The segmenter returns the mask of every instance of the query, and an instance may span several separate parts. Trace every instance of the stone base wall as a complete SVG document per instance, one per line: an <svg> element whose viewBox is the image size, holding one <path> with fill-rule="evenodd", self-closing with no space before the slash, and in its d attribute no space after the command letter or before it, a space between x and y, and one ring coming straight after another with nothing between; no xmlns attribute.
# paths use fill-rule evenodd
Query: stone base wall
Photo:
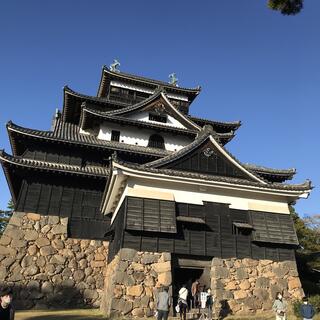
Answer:
<svg viewBox="0 0 320 320"><path fill-rule="evenodd" d="M107 317L123 315L139 317L148 317L153 316L155 305L157 289L162 286L171 286L172 279L171 266L171 255L168 253L156 253L138 252L132 249L121 249L114 259L108 266L106 271L104 297L100 308Z"/></svg>
<svg viewBox="0 0 320 320"><path fill-rule="evenodd" d="M0 283L13 287L15 298L15 304L17 308L44 308L70 306L74 307L87 306L99 307L104 285L104 274L107 264L106 260L108 249L108 242L72 239L67 237L67 218L60 218L56 216L42 216L38 214L31 213L15 212L12 217L0 241Z"/></svg>
<svg viewBox="0 0 320 320"><path fill-rule="evenodd" d="M211 274L211 286L216 302L216 313L227 312L237 314L246 314L256 312L263 312L271 309L275 296L278 291L283 292L285 298L289 301L295 299L301 299L304 295L299 278L295 261L276 262L269 260L237 259L233 258L229 259L223 259L215 258L212 261ZM221 304L217 301L226 300L228 304L223 306L225 310L221 310Z"/></svg>

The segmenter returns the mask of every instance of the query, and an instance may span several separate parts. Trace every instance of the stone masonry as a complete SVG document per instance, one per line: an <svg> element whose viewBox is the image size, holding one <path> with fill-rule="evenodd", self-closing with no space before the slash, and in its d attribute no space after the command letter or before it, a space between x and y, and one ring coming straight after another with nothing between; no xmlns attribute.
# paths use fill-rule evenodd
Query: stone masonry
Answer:
<svg viewBox="0 0 320 320"><path fill-rule="evenodd" d="M226 300L230 309L229 311L235 314L245 314L270 310L275 297L277 291L283 291L285 297L288 301L296 299L301 299L304 295L299 278L295 261L274 262L270 260L236 259L235 258L225 259L214 258L212 261L211 274L211 285L216 301ZM217 312L219 312L220 304L216 303Z"/></svg>
<svg viewBox="0 0 320 320"><path fill-rule="evenodd" d="M108 265L106 273L104 295L102 300L101 309L106 316L117 316L122 315L138 317L148 317L153 316L155 305L157 291L159 287L164 286L170 287L172 283L171 262L171 253L156 253L138 252L132 249L121 249L112 262Z"/></svg>
<svg viewBox="0 0 320 320"><path fill-rule="evenodd" d="M104 271L106 267L106 258L108 250L108 242L72 239L67 237L67 227L68 219L55 216L43 216L33 213L15 212L12 217L0 241L0 284L4 284L13 288L15 296L15 304L17 308L44 308L69 306L88 306L99 307L104 285Z"/></svg>

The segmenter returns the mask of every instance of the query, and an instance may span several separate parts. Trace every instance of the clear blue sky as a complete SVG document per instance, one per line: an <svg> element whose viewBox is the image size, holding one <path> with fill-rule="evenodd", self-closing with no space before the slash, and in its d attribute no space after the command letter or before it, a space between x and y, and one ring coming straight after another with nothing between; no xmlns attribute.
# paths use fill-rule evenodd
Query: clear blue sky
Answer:
<svg viewBox="0 0 320 320"><path fill-rule="evenodd" d="M60 1L20 1L13 0L0 2L0 44L1 48L0 75L1 110L0 115L0 147L11 153L5 125L8 120L23 126L48 130L55 108L61 108L63 100L62 87L67 83L72 89L95 96L100 77L102 65L111 63L114 57L120 60L122 71L167 81L169 73L176 72L180 85L188 87L202 86L202 92L192 105L191 114L205 118L227 121L241 120L243 125L237 132L237 137L227 146L240 161L278 168L296 167L298 172L293 182L300 182L308 178L312 180L315 188L308 200L300 200L296 207L300 215L319 213L320 156L319 133L320 113L319 109L320 91L320 0L305 0L305 8L301 14L293 17L284 16L267 8L267 0L149 1ZM0 172L0 208L5 208L10 196L3 172Z"/></svg>

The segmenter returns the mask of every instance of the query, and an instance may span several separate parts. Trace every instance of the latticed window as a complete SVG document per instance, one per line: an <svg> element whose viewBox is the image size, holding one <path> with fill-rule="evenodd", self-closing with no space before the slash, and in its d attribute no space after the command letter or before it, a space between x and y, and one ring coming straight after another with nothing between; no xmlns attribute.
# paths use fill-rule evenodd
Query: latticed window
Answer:
<svg viewBox="0 0 320 320"><path fill-rule="evenodd" d="M112 130L111 133L111 141L119 141L120 139L120 131L114 130Z"/></svg>
<svg viewBox="0 0 320 320"><path fill-rule="evenodd" d="M151 113L149 113L149 119L150 121L154 121L158 122L165 123L167 122L167 118L166 115L157 114Z"/></svg>
<svg viewBox="0 0 320 320"><path fill-rule="evenodd" d="M165 146L163 137L157 134L154 134L150 136L148 144L148 147L156 148L165 149Z"/></svg>

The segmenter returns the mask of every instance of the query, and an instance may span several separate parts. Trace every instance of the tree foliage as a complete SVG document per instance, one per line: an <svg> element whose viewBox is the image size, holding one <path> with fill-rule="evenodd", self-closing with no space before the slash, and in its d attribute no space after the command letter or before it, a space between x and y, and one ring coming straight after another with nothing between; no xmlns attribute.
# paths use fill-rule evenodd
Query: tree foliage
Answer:
<svg viewBox="0 0 320 320"><path fill-rule="evenodd" d="M307 295L320 294L320 288L317 284L320 279L320 215L315 215L310 217L300 218L298 214L295 211L293 207L291 207L291 214L293 218L297 235L299 240L300 246L296 253L296 258L300 276L304 291Z"/></svg>
<svg viewBox="0 0 320 320"><path fill-rule="evenodd" d="M13 199L9 200L7 207L7 210L0 210L0 236L3 233L11 217L14 210L14 204L12 200Z"/></svg>
<svg viewBox="0 0 320 320"><path fill-rule="evenodd" d="M268 5L271 9L279 11L283 14L286 15L294 15L298 13L302 10L304 0L269 0L268 3Z"/></svg>

